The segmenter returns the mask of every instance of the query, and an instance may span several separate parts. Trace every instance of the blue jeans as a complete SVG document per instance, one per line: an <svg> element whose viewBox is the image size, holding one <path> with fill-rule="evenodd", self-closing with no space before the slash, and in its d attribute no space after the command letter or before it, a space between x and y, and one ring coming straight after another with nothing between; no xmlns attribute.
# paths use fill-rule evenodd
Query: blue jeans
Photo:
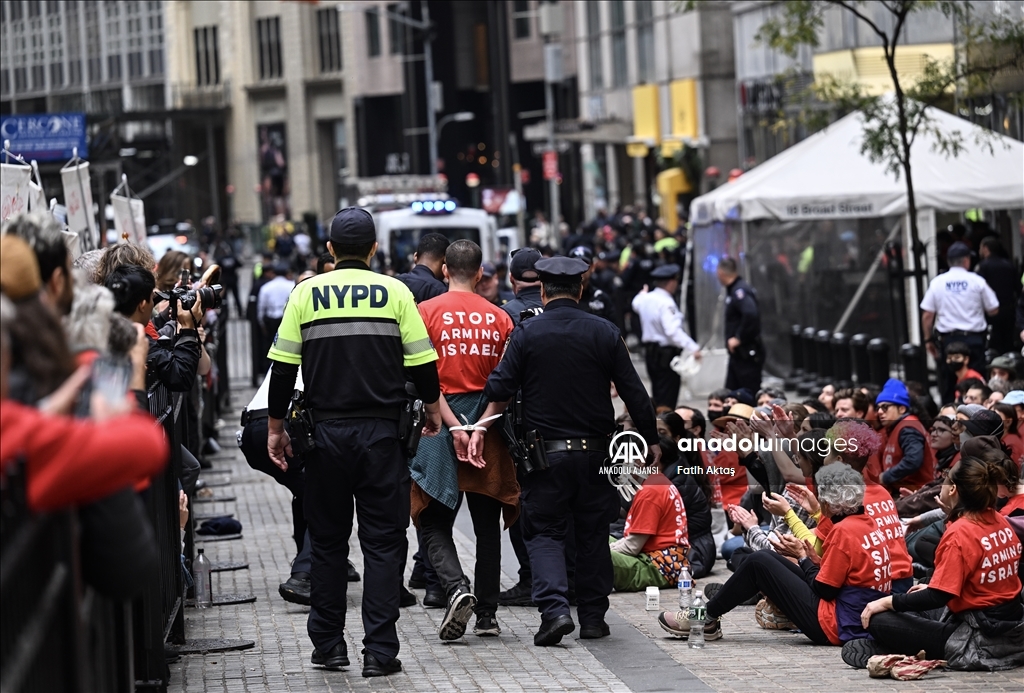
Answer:
<svg viewBox="0 0 1024 693"><path fill-rule="evenodd" d="M721 554L724 560L728 561L736 550L741 547L745 546L745 540L743 536L735 536L728 539L723 543L720 549Z"/></svg>

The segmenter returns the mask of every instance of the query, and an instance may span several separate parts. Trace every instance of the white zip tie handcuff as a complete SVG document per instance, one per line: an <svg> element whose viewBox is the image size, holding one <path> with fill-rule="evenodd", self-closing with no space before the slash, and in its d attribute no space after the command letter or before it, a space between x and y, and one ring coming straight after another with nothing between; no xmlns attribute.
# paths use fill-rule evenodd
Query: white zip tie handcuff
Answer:
<svg viewBox="0 0 1024 693"><path fill-rule="evenodd" d="M474 424L468 424L468 418L464 415L459 415L465 425L455 426L450 426L448 431L467 431L471 432L480 431L487 431L488 427L481 425L483 424L501 417L502 412L480 420Z"/></svg>

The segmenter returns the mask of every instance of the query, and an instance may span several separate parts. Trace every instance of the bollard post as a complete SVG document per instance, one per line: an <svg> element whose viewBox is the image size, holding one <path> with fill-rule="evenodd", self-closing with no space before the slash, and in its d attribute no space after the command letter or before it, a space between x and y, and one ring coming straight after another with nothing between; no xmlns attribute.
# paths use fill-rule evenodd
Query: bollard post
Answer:
<svg viewBox="0 0 1024 693"><path fill-rule="evenodd" d="M803 345L801 337L803 327L798 324L792 324L790 330L789 341L791 360L791 367L789 375L785 378L784 387L787 389L795 389L802 378L804 374L804 362Z"/></svg>
<svg viewBox="0 0 1024 693"><path fill-rule="evenodd" d="M887 340L880 338L874 338L868 343L867 348L869 363L869 382L879 387L881 387L890 376L890 348Z"/></svg>
<svg viewBox="0 0 1024 693"><path fill-rule="evenodd" d="M929 377L925 352L923 347L909 343L901 345L900 352L900 358L903 368L904 378L904 382L918 382L927 389Z"/></svg>
<svg viewBox="0 0 1024 693"><path fill-rule="evenodd" d="M817 383L818 387L822 387L832 382L834 377L834 373L831 348L830 344L831 332L823 329L818 331L815 336L815 346L817 351L818 369L818 376Z"/></svg>
<svg viewBox="0 0 1024 693"><path fill-rule="evenodd" d="M833 378L837 389L852 387L851 356L850 342L844 333L839 332L832 335L830 341L830 346L832 354L833 372Z"/></svg>
<svg viewBox="0 0 1024 693"><path fill-rule="evenodd" d="M870 339L869 335L860 333L853 336L850 340L850 355L852 363L852 371L857 384L862 386L866 384L870 381L869 365L869 359L867 350L867 346Z"/></svg>
<svg viewBox="0 0 1024 693"><path fill-rule="evenodd" d="M804 377L798 385L797 390L798 394L803 395L807 395L815 388L818 375L818 367L817 350L815 341L816 331L815 327L805 327L801 334L801 342L803 347L804 365Z"/></svg>

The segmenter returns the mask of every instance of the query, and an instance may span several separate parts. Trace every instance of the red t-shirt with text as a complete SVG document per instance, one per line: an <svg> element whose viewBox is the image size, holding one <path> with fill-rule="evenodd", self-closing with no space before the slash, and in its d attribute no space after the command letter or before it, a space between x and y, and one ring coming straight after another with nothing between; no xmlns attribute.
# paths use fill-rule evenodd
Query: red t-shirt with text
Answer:
<svg viewBox="0 0 1024 693"><path fill-rule="evenodd" d="M992 508L982 513L978 521L964 516L948 526L936 549L934 574L928 586L955 596L947 605L954 613L1004 604L1017 597L1023 587L1017 572L1022 552L1022 544L1005 518Z"/></svg>
<svg viewBox="0 0 1024 693"><path fill-rule="evenodd" d="M1008 501L1000 511L1003 516L1009 516L1015 512L1019 511L1019 512L1024 513L1024 495L1014 495L1008 499Z"/></svg>
<svg viewBox="0 0 1024 693"><path fill-rule="evenodd" d="M438 373L442 394L482 392L490 374L500 361L507 339L514 326L508 314L477 294L461 291L450 291L419 304L418 308L426 326L432 344L439 356Z"/></svg>
<svg viewBox="0 0 1024 693"><path fill-rule="evenodd" d="M712 465L716 470L715 476L720 484L723 504L726 509L731 505L739 505L748 488L746 468L740 464L738 453L731 451L722 451L713 458Z"/></svg>
<svg viewBox="0 0 1024 693"><path fill-rule="evenodd" d="M658 473L648 476L634 498L624 526L624 536L635 534L651 535L643 547L644 552L657 551L677 545L688 546L688 530L684 503L676 486L663 474Z"/></svg>
<svg viewBox="0 0 1024 693"><path fill-rule="evenodd" d="M891 563L887 539L872 517L864 513L847 517L833 526L824 543L822 561L816 580L833 587L853 586L873 589L886 594L891 592L892 582ZM818 610L818 618L824 632L834 645L840 645L835 601L820 600Z"/></svg>

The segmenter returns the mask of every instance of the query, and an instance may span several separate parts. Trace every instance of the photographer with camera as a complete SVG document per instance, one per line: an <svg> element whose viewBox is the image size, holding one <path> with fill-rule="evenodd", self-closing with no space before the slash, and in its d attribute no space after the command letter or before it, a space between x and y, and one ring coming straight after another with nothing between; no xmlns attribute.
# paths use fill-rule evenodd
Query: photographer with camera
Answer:
<svg viewBox="0 0 1024 693"><path fill-rule="evenodd" d="M146 383L147 391L158 381L173 392L189 392L194 385L205 352L201 345L198 326L202 316L202 300L197 293L177 290L171 293L174 321L165 326L157 339L147 330L149 349L147 360ZM156 279L151 271L138 266L124 265L114 269L108 274L105 285L115 297L115 310L135 323L145 326L149 325L156 298L167 298L154 293ZM183 445L181 483L189 498L193 496L200 469L199 460ZM210 359L206 356L206 370Z"/></svg>

